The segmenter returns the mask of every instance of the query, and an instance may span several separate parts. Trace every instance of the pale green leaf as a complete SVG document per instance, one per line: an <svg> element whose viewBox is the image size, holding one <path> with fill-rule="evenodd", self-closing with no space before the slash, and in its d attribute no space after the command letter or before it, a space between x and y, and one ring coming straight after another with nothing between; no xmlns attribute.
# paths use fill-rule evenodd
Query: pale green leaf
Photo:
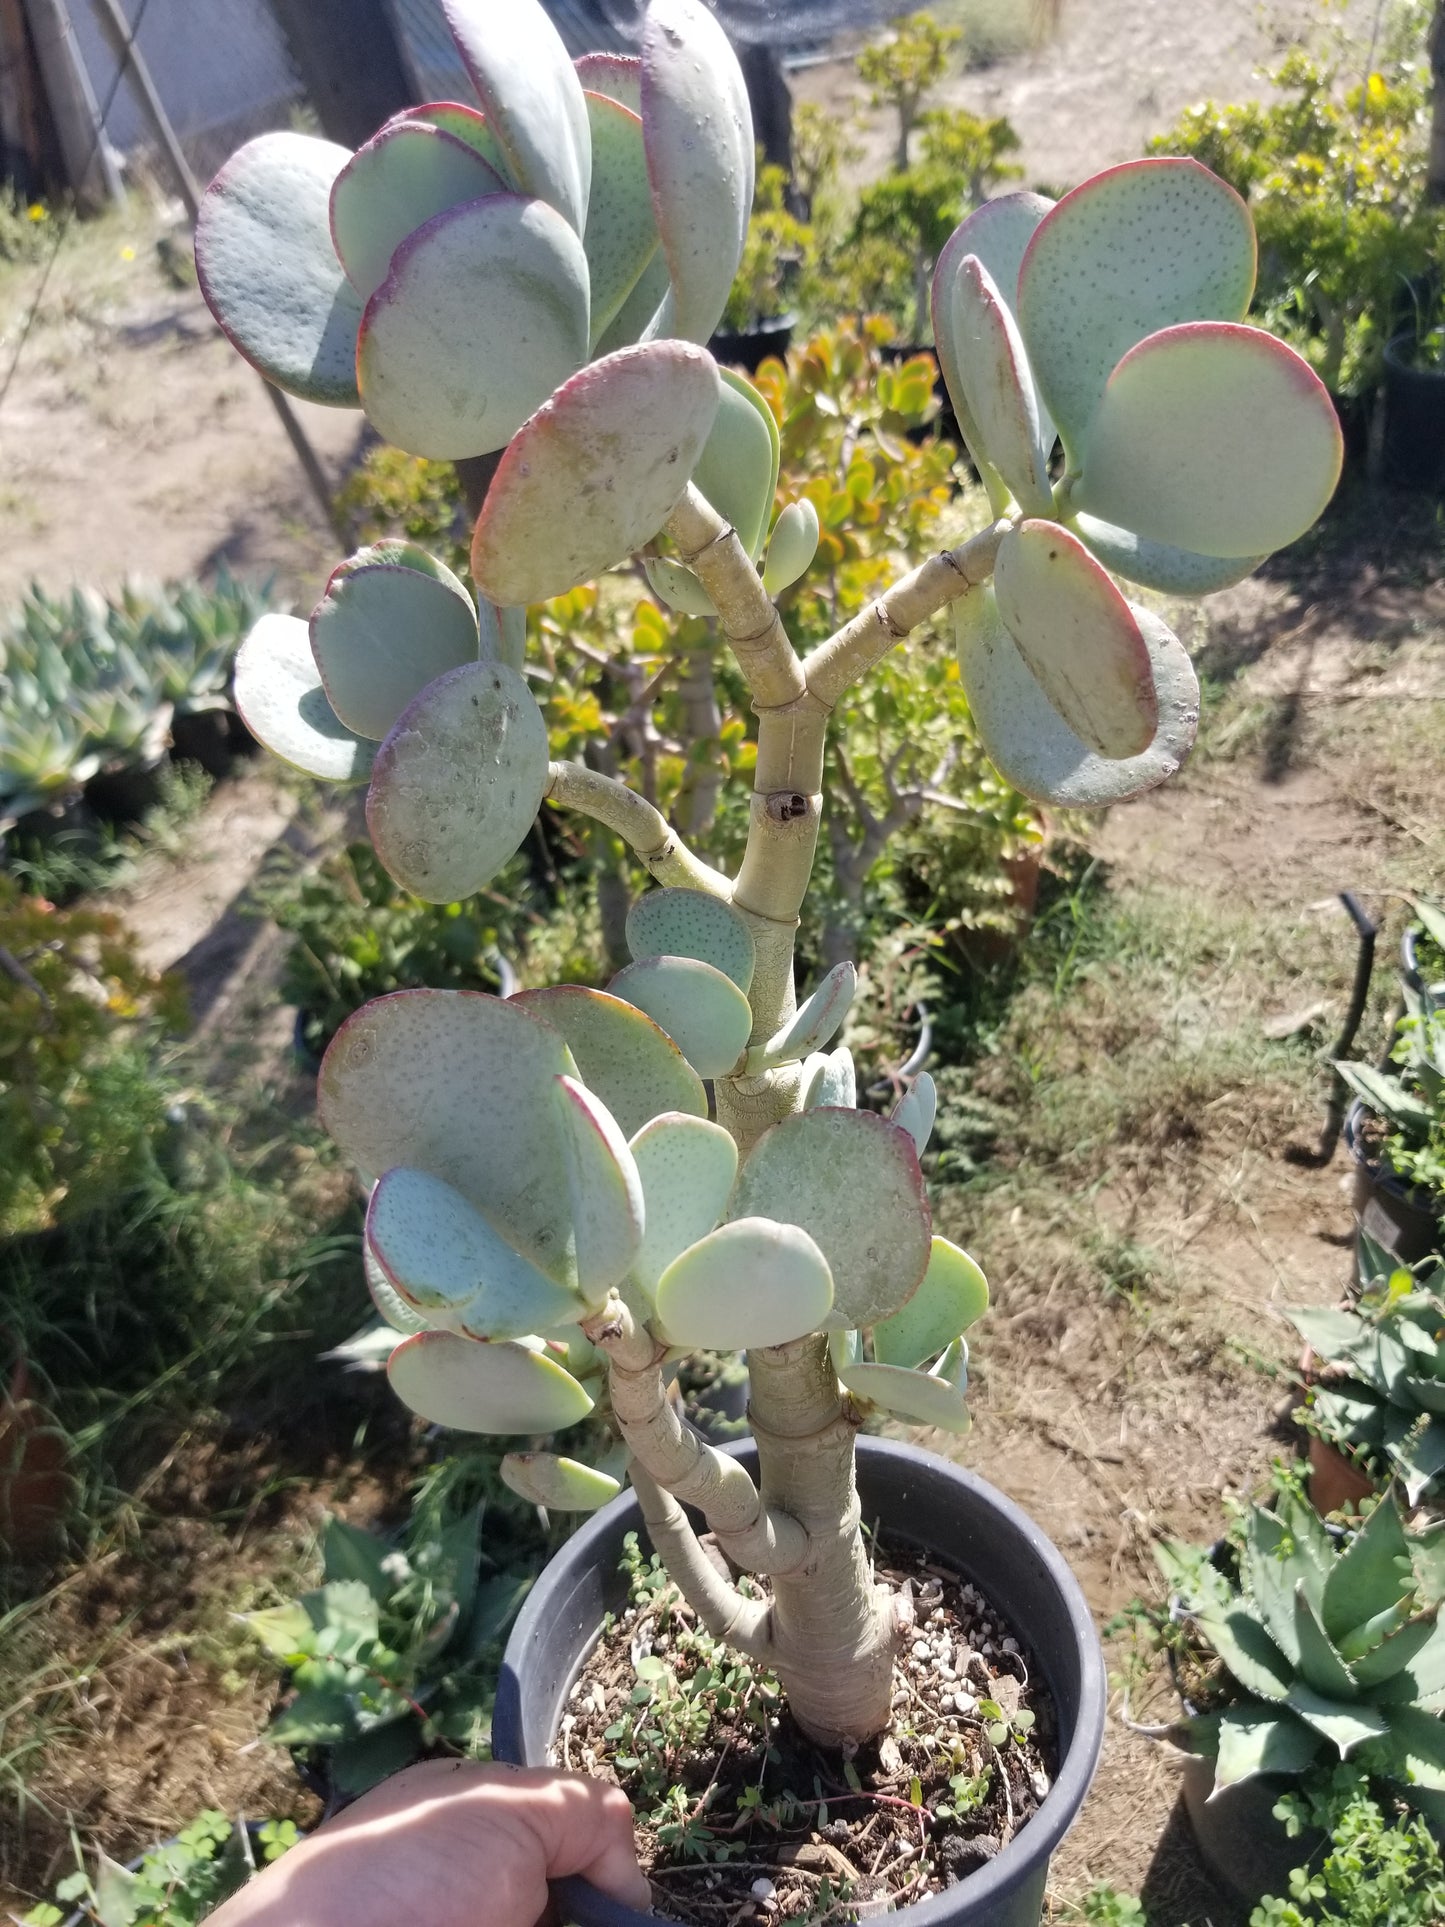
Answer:
<svg viewBox="0 0 1445 1927"><path fill-rule="evenodd" d="M645 958L621 969L607 986L610 993L641 1008L672 1038L701 1078L715 1078L729 1073L742 1057L752 1026L752 1013L747 998L731 977L708 963L691 957L662 956Z"/></svg>
<svg viewBox="0 0 1445 1927"><path fill-rule="evenodd" d="M951 337L951 356L961 381L969 415L981 436L984 453L1026 515L1048 515L1052 508L1052 489L1047 465L1054 438L1053 422L1040 409L1018 325L984 264L972 254L962 257L953 276L947 323Z"/></svg>
<svg viewBox="0 0 1445 1927"><path fill-rule="evenodd" d="M404 109L386 125L393 126L401 122L417 122L435 127L472 147L510 189L518 186L511 173L510 164L499 140L483 114L473 108L457 102L431 102Z"/></svg>
<svg viewBox="0 0 1445 1927"><path fill-rule="evenodd" d="M633 1277L650 1298L655 1296L657 1281L672 1260L711 1231L722 1217L737 1173L738 1155L735 1141L725 1129L702 1118L672 1113L656 1117L632 1138L630 1148L641 1178L645 1209L642 1238L633 1267Z"/></svg>
<svg viewBox="0 0 1445 1927"><path fill-rule="evenodd" d="M365 781L371 770L377 744L359 736L342 724L327 700L311 647L307 624L298 618L274 613L263 616L250 631L237 654L234 673L235 706L253 735L276 756L309 774L338 784Z"/></svg>
<svg viewBox="0 0 1445 1927"><path fill-rule="evenodd" d="M802 1073L802 1109L825 1107L852 1109L857 1107L856 1071L851 1051L844 1045L829 1053L814 1053L805 1060Z"/></svg>
<svg viewBox="0 0 1445 1927"><path fill-rule="evenodd" d="M756 960L754 938L747 922L727 901L708 893L679 887L649 890L632 904L626 922L626 942L634 961L666 956L693 958L709 964L729 977L745 995L751 986Z"/></svg>
<svg viewBox="0 0 1445 1927"><path fill-rule="evenodd" d="M1287 1696L1288 1706L1335 1746L1341 1758L1345 1758L1359 1746L1382 1737L1390 1728L1385 1715L1366 1705L1341 1702L1319 1692L1303 1682L1295 1682Z"/></svg>
<svg viewBox="0 0 1445 1927"><path fill-rule="evenodd" d="M745 377L732 370L721 370L722 388L717 415L693 474L694 484L736 533L750 558L760 553L772 510L778 465L776 431L770 436L771 410Z"/></svg>
<svg viewBox="0 0 1445 1927"><path fill-rule="evenodd" d="M575 1080L564 1075L556 1080L556 1101L562 1117L572 1215L577 1289L590 1304L597 1304L630 1271L638 1252L644 1220L644 1199L641 1179L626 1139L602 1101ZM545 1320L546 1327L557 1322L556 1318Z"/></svg>
<svg viewBox="0 0 1445 1927"><path fill-rule="evenodd" d="M499 1469L503 1484L527 1502L553 1511L585 1513L595 1511L615 1497L622 1488L615 1478L573 1459L542 1452L504 1454Z"/></svg>
<svg viewBox="0 0 1445 1927"><path fill-rule="evenodd" d="M643 558L644 571L653 594L667 607L681 614L710 619L715 617L716 610L706 590L693 570L682 564L665 557L649 556Z"/></svg>
<svg viewBox="0 0 1445 1927"><path fill-rule="evenodd" d="M402 119L389 124L355 153L337 175L330 194L331 229L337 253L349 280L365 303L385 279L397 246L433 216L462 203L506 191L506 183L473 146L432 124Z"/></svg>
<svg viewBox="0 0 1445 1927"><path fill-rule="evenodd" d="M556 1431L579 1422L592 1408L593 1401L581 1385L553 1360L515 1343L485 1344L444 1332L426 1332L404 1340L391 1357L387 1370L393 1388L404 1404L430 1422L456 1430L492 1435Z"/></svg>
<svg viewBox="0 0 1445 1927"><path fill-rule="evenodd" d="M891 1414L913 1424L932 1427L962 1435L972 1425L964 1394L958 1387L932 1375L883 1363L858 1363L838 1370L840 1381L857 1396L884 1407Z"/></svg>
<svg viewBox="0 0 1445 1927"><path fill-rule="evenodd" d="M380 742L406 708L433 679L478 658L479 634L475 606L452 572L425 573L395 558L389 549L363 550L335 572L309 623L311 648L331 707L347 728Z"/></svg>
<svg viewBox="0 0 1445 1927"><path fill-rule="evenodd" d="M981 1270L970 1256L946 1239L936 1235L932 1238L929 1262L921 1282L907 1303L895 1315L876 1324L873 1334L874 1354L879 1363L916 1368L943 1351L957 1336L984 1314L988 1305L988 1286Z"/></svg>
<svg viewBox="0 0 1445 1927"><path fill-rule="evenodd" d="M1321 1623L1331 1639L1337 1643L1374 1617L1400 1604L1413 1587L1408 1546L1396 1504L1387 1493L1331 1565L1321 1601Z"/></svg>
<svg viewBox="0 0 1445 1927"><path fill-rule="evenodd" d="M641 59L635 56L612 53L591 53L578 58L573 64L585 92L599 94L624 106L640 117L642 111L641 98Z"/></svg>
<svg viewBox="0 0 1445 1927"><path fill-rule="evenodd" d="M641 121L637 113L608 97L590 92L586 98L592 149L592 180L583 240L590 276L590 326L593 349L609 328L659 248L659 238L652 204Z"/></svg>
<svg viewBox="0 0 1445 1927"><path fill-rule="evenodd" d="M1288 1713L1265 1713L1246 1707L1229 1707L1220 1714L1215 1772L1215 1788L1228 1787L1263 1773L1293 1775L1302 1772L1320 1750L1321 1734Z"/></svg>
<svg viewBox="0 0 1445 1927"><path fill-rule="evenodd" d="M909 1132L921 1157L930 1138L936 1117L937 1103L936 1087L930 1074L925 1071L917 1073L909 1088L899 1100L891 1114L891 1121Z"/></svg>
<svg viewBox="0 0 1445 1927"><path fill-rule="evenodd" d="M748 1070L761 1070L799 1061L822 1048L832 1037L844 1020L856 994L857 972L853 963L846 960L833 968L788 1021L762 1046L749 1051Z"/></svg>
<svg viewBox="0 0 1445 1927"><path fill-rule="evenodd" d="M1129 581L1167 595L1199 598L1230 586L1251 575L1265 558L1262 554L1231 558L1204 556L1172 545L1153 541L1083 513L1069 517L1066 523L1106 568Z"/></svg>
<svg viewBox="0 0 1445 1927"><path fill-rule="evenodd" d="M821 1327L834 1299L828 1263L812 1238L796 1225L747 1216L722 1225L679 1254L662 1273L655 1290L658 1319L674 1344L720 1350L753 1348L786 1343Z"/></svg>
<svg viewBox="0 0 1445 1927"><path fill-rule="evenodd" d="M647 1015L623 999L579 986L553 986L519 993L509 1003L529 1011L559 1033L572 1053L580 1079L602 1102L625 1134L632 1138L650 1120L668 1111L705 1118L708 1106L702 1083L671 1038Z"/></svg>
<svg viewBox="0 0 1445 1927"><path fill-rule="evenodd" d="M763 573L764 585L770 595L775 597L801 578L811 566L818 547L820 528L817 511L810 498L802 497L786 505L778 516L768 542Z"/></svg>

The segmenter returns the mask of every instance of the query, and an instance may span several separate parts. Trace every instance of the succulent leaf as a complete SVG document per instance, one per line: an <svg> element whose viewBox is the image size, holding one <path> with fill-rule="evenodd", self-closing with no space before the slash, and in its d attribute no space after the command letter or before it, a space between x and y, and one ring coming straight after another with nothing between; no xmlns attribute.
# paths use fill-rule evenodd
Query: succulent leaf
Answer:
<svg viewBox="0 0 1445 1927"><path fill-rule="evenodd" d="M1112 371L1130 349L1157 331L1195 320L1239 321L1247 311L1254 286L1256 254L1252 223L1245 202L1225 182L1192 159L1164 158L1128 162L1095 175L1061 200L1040 223L1028 245L1018 276L1018 313L1030 364L1072 460L1091 442L1091 423ZM1266 545L1246 543L1230 552L1237 555Z"/></svg>
<svg viewBox="0 0 1445 1927"><path fill-rule="evenodd" d="M1270 1635L1292 1666L1299 1667L1301 1657L1296 1615L1296 1591L1307 1573L1305 1553L1297 1557L1278 1514L1255 1504L1247 1515L1244 1552L1245 1588L1261 1614Z"/></svg>
<svg viewBox="0 0 1445 1927"><path fill-rule="evenodd" d="M368 1291L379 1315L393 1332L406 1336L429 1327L429 1320L409 1304L394 1287L367 1243L363 1240L363 1264Z"/></svg>
<svg viewBox="0 0 1445 1927"><path fill-rule="evenodd" d="M1390 1723L1390 1744L1399 1777L1407 1779L1412 1788L1424 1788L1436 1793L1445 1790L1445 1722L1420 1708L1402 1707L1392 1715ZM1430 1808L1431 1817L1438 1826L1441 1817L1439 1806Z"/></svg>
<svg viewBox="0 0 1445 1927"><path fill-rule="evenodd" d="M633 1277L649 1298L654 1298L658 1279L674 1258L713 1229L724 1214L737 1171L739 1152L728 1131L700 1117L670 1112L655 1118L632 1138L630 1148L641 1178L644 1203L643 1234L633 1266Z"/></svg>
<svg viewBox="0 0 1445 1927"><path fill-rule="evenodd" d="M309 619L310 644L328 699L340 720L358 734L382 741L402 712L434 678L478 658L479 634L475 608L465 589L449 570L439 575L407 565L414 550L402 549L406 562L390 548L363 550L333 574L324 597Z"/></svg>
<svg viewBox="0 0 1445 1927"><path fill-rule="evenodd" d="M995 575L996 606L1019 652L1063 722L1096 753L1111 760L1123 760L1145 752L1155 736L1159 718L1150 653L1133 609L1080 540L1052 521L1030 520L1007 532L999 547Z"/></svg>
<svg viewBox="0 0 1445 1927"><path fill-rule="evenodd" d="M984 585L955 601L955 631L960 677L983 747L1002 776L1028 796L1063 807L1100 807L1144 793L1177 773L1193 745L1200 715L1198 682L1186 651L1158 617L1138 605L1130 605L1150 655L1160 722L1153 742L1139 755L1120 760L1102 757L1085 743L1059 715L1021 655L999 614L992 585Z"/></svg>
<svg viewBox="0 0 1445 1927"><path fill-rule="evenodd" d="M1258 1619L1242 1606L1225 1609L1212 1607L1194 1614L1199 1627L1230 1674L1248 1692L1268 1701L1284 1701L1294 1681L1294 1669Z"/></svg>
<svg viewBox="0 0 1445 1927"><path fill-rule="evenodd" d="M876 1325L873 1334L874 1355L878 1363L913 1368L941 1353L986 1311L989 1297L987 1283L981 1270L969 1255L943 1237L933 1235L927 1269L914 1294L900 1310Z"/></svg>
<svg viewBox="0 0 1445 1927"><path fill-rule="evenodd" d="M833 1300L833 1282L826 1260L811 1236L794 1225L750 1216L723 1224L680 1253L664 1270L656 1286L656 1313L669 1338L677 1344L723 1351L785 1344L821 1327Z"/></svg>
<svg viewBox="0 0 1445 1927"><path fill-rule="evenodd" d="M852 1109L857 1107L857 1088L855 1067L851 1051L844 1045L829 1053L815 1053L804 1061L802 1081L802 1110L820 1107Z"/></svg>
<svg viewBox="0 0 1445 1927"><path fill-rule="evenodd" d="M705 1118L708 1106L702 1083L672 1039L644 1012L620 998L578 986L553 986L519 992L508 1003L528 1011L556 1031L570 1050L582 1081L601 1101L629 1139L661 1113L678 1112Z"/></svg>
<svg viewBox="0 0 1445 1927"><path fill-rule="evenodd" d="M636 56L599 52L581 56L573 64L584 91L601 95L627 108L641 119L641 59Z"/></svg>
<svg viewBox="0 0 1445 1927"><path fill-rule="evenodd" d="M1368 1706L1341 1703L1338 1698L1318 1691L1304 1681L1295 1681L1287 1697L1287 1705L1306 1722L1335 1746L1341 1758L1345 1758L1359 1746L1382 1737L1390 1730L1391 1722L1385 1715Z"/></svg>
<svg viewBox="0 0 1445 1927"><path fill-rule="evenodd" d="M916 1075L910 1087L899 1100L891 1115L891 1121L907 1131L913 1139L919 1156L923 1155L932 1132L937 1110L937 1096L934 1081L929 1073L922 1071Z"/></svg>
<svg viewBox="0 0 1445 1927"><path fill-rule="evenodd" d="M710 619L716 617L716 609L696 573L685 565L664 557L649 556L643 559L644 572L654 595L669 608L681 614Z"/></svg>
<svg viewBox="0 0 1445 1927"><path fill-rule="evenodd" d="M455 1430L491 1435L551 1432L579 1422L592 1408L593 1401L583 1387L553 1360L517 1343L485 1344L447 1332L428 1331L403 1340L388 1360L388 1378L403 1403L426 1420Z"/></svg>
<svg viewBox="0 0 1445 1927"><path fill-rule="evenodd" d="M707 962L688 957L655 955L626 966L609 982L608 991L645 1011L677 1045L701 1078L714 1078L730 1073L744 1052L752 1025L752 1007L733 979Z"/></svg>
<svg viewBox="0 0 1445 1927"><path fill-rule="evenodd" d="M848 1365L838 1370L839 1379L847 1389L859 1397L879 1405L906 1422L963 1434L970 1429L971 1419L962 1389L931 1375L893 1365L867 1362Z"/></svg>
<svg viewBox="0 0 1445 1927"><path fill-rule="evenodd" d="M745 995L750 990L756 962L755 942L746 920L725 900L705 892L680 888L661 888L648 891L634 901L627 916L625 933L628 948L635 961L664 956L691 958L707 963L728 976Z"/></svg>
<svg viewBox="0 0 1445 1927"><path fill-rule="evenodd" d="M428 902L451 903L469 896L492 879L518 849L536 817L548 780L548 738L542 715L523 677L504 663L472 661L430 682L400 715L376 755L367 802L367 823L377 855L395 880Z"/></svg>
<svg viewBox="0 0 1445 1927"><path fill-rule="evenodd" d="M931 1224L924 1185L913 1142L906 1132L868 1112L818 1107L782 1120L760 1136L741 1168L728 1216L764 1217L801 1226L815 1239L833 1272L834 1302L827 1328L870 1326L897 1311L917 1288L929 1261Z"/></svg>
<svg viewBox="0 0 1445 1927"><path fill-rule="evenodd" d="M1342 1552L1332 1561L1321 1602L1321 1622L1332 1641L1339 1642L1356 1629L1405 1599L1413 1589L1409 1549L1396 1505L1387 1500L1376 1506Z"/></svg>
<svg viewBox="0 0 1445 1927"><path fill-rule="evenodd" d="M780 443L777 427L765 400L745 377L733 370L719 368L722 386L717 414L692 476L695 485L737 534L750 559L760 554L773 505L780 459Z"/></svg>
<svg viewBox="0 0 1445 1927"><path fill-rule="evenodd" d="M666 259L659 248L647 265L610 326L596 343L594 352L599 357L653 338L662 332L660 325L665 307L671 304L671 286Z"/></svg>
<svg viewBox="0 0 1445 1927"><path fill-rule="evenodd" d="M270 133L248 143L222 168L208 188L197 219L195 247L199 285L215 319L241 355L270 380L293 395L325 405L357 407L356 344L363 309L337 258L329 225L329 198L334 180L351 155L343 147L294 133Z"/></svg>
<svg viewBox="0 0 1445 1927"><path fill-rule="evenodd" d="M1273 1714L1256 1708L1226 1708L1219 1716L1218 1737L1214 1784L1217 1789L1233 1785L1262 1773L1296 1774L1303 1771L1319 1752L1322 1735L1288 1712Z"/></svg>
<svg viewBox="0 0 1445 1927"><path fill-rule="evenodd" d="M671 339L620 350L588 366L564 384L509 443L474 531L472 573L481 592L498 605L523 606L563 592L615 565L657 532L682 494L712 426L721 389L715 363L705 351Z"/></svg>
<svg viewBox="0 0 1445 1927"><path fill-rule="evenodd" d="M364 407L377 432L411 454L456 460L504 448L551 393L586 361L588 350L588 270L582 243L567 222L544 201L509 194L490 196L447 209L410 234L396 249L388 275L366 304L357 347L357 377ZM521 598L492 595L501 604Z"/></svg>
<svg viewBox="0 0 1445 1927"><path fill-rule="evenodd" d="M1295 1628L1299 1654L1298 1664L1306 1687L1333 1702L1350 1702L1358 1698L1358 1689L1351 1673L1300 1586L1295 1596Z"/></svg>
<svg viewBox="0 0 1445 1927"><path fill-rule="evenodd" d="M1151 541L1130 531L1082 513L1069 517L1065 524L1113 574L1166 595L1201 598L1245 579L1266 559L1263 555L1228 558L1207 557L1172 545Z"/></svg>
<svg viewBox="0 0 1445 1927"><path fill-rule="evenodd" d="M515 190L519 185L511 171L511 165L499 140L484 115L475 108L456 102L433 102L404 109L386 124L390 127L406 122L429 125L466 143L484 159L508 189Z"/></svg>
<svg viewBox="0 0 1445 1927"><path fill-rule="evenodd" d="M1128 353L1111 374L1091 424L1082 477L1072 498L1079 508L1152 539L1224 559L1286 547L1313 524L1328 502L1339 478L1343 446L1338 419L1325 387L1299 355L1269 334L1241 324L1202 321L1156 332Z"/></svg>
<svg viewBox="0 0 1445 1927"><path fill-rule="evenodd" d="M802 577L811 566L816 554L820 536L820 526L816 508L809 498L802 497L787 504L778 516L768 542L763 572L764 585L770 595L776 597Z"/></svg>
<svg viewBox="0 0 1445 1927"><path fill-rule="evenodd" d="M347 160L332 185L330 200L331 230L336 252L347 276L364 303L387 277L394 251L411 233L445 209L486 196L508 192L508 185L474 146L435 126L411 119L391 122Z"/></svg>
<svg viewBox="0 0 1445 1927"><path fill-rule="evenodd" d="M962 257L953 276L947 319L951 340L950 360L956 368L971 419L977 424L984 452L1026 515L1049 515L1054 503L1047 465L1055 436L1052 421L1040 408L1017 323L984 264L973 254Z"/></svg>
<svg viewBox="0 0 1445 1927"><path fill-rule="evenodd" d="M760 1070L799 1061L816 1052L831 1039L846 1016L856 992L857 972L853 962L845 960L833 968L783 1027L759 1049L749 1053L749 1067Z"/></svg>
<svg viewBox="0 0 1445 1927"><path fill-rule="evenodd" d="M498 1470L504 1484L523 1500L551 1511L585 1513L595 1511L615 1497L622 1489L618 1480L577 1460L544 1452L525 1452L504 1454Z"/></svg>
<svg viewBox="0 0 1445 1927"><path fill-rule="evenodd" d="M342 724L327 699L312 651L307 623L289 615L267 614L256 623L238 651L234 675L235 705L254 736L282 760L325 781L348 784L367 780L377 747Z"/></svg>
<svg viewBox="0 0 1445 1927"><path fill-rule="evenodd" d="M567 1165L577 1289L590 1304L598 1304L631 1269L639 1249L645 1219L642 1181L625 1137L604 1105L578 1081L563 1075L556 1082ZM558 1321L555 1317L532 1324L537 1331Z"/></svg>
<svg viewBox="0 0 1445 1927"><path fill-rule="evenodd" d="M642 44L642 115L655 210L672 283L673 332L687 340L706 342L721 319L742 254L752 205L755 160L753 127L745 82L730 43L714 16L696 0L652 0L644 20Z"/></svg>
<svg viewBox="0 0 1445 1927"><path fill-rule="evenodd" d="M555 26L538 0L509 0L502 6L491 0L442 0L444 17L520 189L549 203L581 235L587 211L591 176L590 133L582 87Z"/></svg>
<svg viewBox="0 0 1445 1927"><path fill-rule="evenodd" d="M1416 1617L1389 1634L1378 1644L1350 1662L1352 1674L1361 1689L1381 1688L1411 1665L1430 1643L1439 1630L1436 1618L1430 1614ZM1371 1697L1384 1700L1384 1693L1372 1693Z"/></svg>
<svg viewBox="0 0 1445 1927"><path fill-rule="evenodd" d="M637 112L601 94L587 93L586 100L592 143L592 180L583 240L590 274L590 330L593 349L612 324L660 245L652 205L641 122Z"/></svg>

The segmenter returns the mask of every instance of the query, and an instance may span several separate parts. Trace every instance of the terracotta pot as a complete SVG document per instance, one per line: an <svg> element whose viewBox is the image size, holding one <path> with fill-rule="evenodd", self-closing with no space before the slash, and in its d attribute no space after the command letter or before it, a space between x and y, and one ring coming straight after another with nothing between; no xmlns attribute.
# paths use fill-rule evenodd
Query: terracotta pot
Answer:
<svg viewBox="0 0 1445 1927"><path fill-rule="evenodd" d="M1309 1499L1322 1518L1334 1511L1356 1513L1361 1501L1375 1494L1376 1483L1336 1447L1318 1436L1311 1435L1308 1456L1310 1466Z"/></svg>
<svg viewBox="0 0 1445 1927"><path fill-rule="evenodd" d="M69 1471L69 1442L48 1409L29 1396L28 1371L23 1361L15 1365L8 1388L0 1397L0 1553L21 1559L35 1557L55 1543L68 1511L73 1487Z"/></svg>

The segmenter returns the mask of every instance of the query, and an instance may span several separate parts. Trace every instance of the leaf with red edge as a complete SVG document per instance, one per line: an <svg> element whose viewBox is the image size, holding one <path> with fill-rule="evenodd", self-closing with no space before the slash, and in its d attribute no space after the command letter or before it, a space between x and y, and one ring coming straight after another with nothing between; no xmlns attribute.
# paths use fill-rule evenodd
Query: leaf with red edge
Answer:
<svg viewBox="0 0 1445 1927"><path fill-rule="evenodd" d="M434 127L412 120L388 125L355 153L338 175L331 190L330 215L333 240L344 270L364 302L386 278L396 247L420 226L449 207L508 190L506 183L472 146Z"/></svg>
<svg viewBox="0 0 1445 1927"><path fill-rule="evenodd" d="M592 1410L593 1400L580 1384L551 1359L518 1343L485 1344L446 1332L423 1332L403 1340L390 1355L387 1372L393 1389L405 1405L429 1421L455 1430L491 1435L552 1432L577 1423Z"/></svg>
<svg viewBox="0 0 1445 1927"><path fill-rule="evenodd" d="M969 411L982 438L983 451L1026 514L1047 515L1053 507L1048 461L1053 441L1053 424L1041 414L1018 327L985 265L971 254L960 261L953 279L947 322L953 358Z"/></svg>

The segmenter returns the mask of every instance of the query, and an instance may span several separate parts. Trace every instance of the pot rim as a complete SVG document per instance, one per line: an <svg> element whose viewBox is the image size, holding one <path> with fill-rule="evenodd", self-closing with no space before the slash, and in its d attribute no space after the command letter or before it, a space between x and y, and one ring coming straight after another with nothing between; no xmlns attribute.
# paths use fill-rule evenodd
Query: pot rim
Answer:
<svg viewBox="0 0 1445 1927"><path fill-rule="evenodd" d="M1104 1736L1108 1689L1103 1654L1093 1616L1076 1577L1058 1549L1021 1507L968 1468L900 1440L860 1436L855 1444L859 1457L898 1468L921 1461L992 1511L999 1526L1027 1544L1062 1603L1079 1658L1078 1708L1070 1737L1047 1795L1027 1824L986 1865L953 1887L892 1911L915 1927L941 1927L955 1916L964 1897L977 1921L987 1921L990 1902L1015 1885L1026 1861L1043 1867L1077 1818L1097 1767ZM503 1659L493 1723L494 1754L499 1726L505 1735L504 1749L521 1759L520 1731L507 1730L516 1717L521 1695L510 1655L531 1643L546 1608L548 1571L562 1578L568 1569L590 1563L590 1543L606 1537L629 1511L643 1524L635 1495L629 1488L596 1513L561 1549L533 1588L513 1627ZM578 1896L593 1927L636 1927L671 1917L641 1914L576 1876L555 1882L566 1919L570 1896ZM739 1457L757 1451L750 1438L718 1449ZM966 1570L946 1548L930 1547L962 1572ZM593 1651L595 1635L584 1651Z"/></svg>

